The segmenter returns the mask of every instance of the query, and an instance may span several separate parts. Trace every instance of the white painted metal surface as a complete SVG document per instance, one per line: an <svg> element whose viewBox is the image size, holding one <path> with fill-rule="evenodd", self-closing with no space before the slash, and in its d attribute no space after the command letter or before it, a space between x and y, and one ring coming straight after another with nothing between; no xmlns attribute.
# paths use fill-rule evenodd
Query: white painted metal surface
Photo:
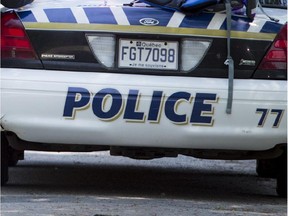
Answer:
<svg viewBox="0 0 288 216"><path fill-rule="evenodd" d="M235 80L233 108L231 116L225 113L227 100L227 79L149 76L145 75L132 75L101 73L91 73L79 72L55 71L17 69L5 69L1 69L1 86L2 102L1 124L5 130L14 132L22 139L35 142L125 146L218 149L251 150L263 150L271 148L280 143L285 143L287 139L287 81L258 80ZM75 117L70 119L64 116L64 107L71 109L67 104L67 96L69 87L81 88L90 92L89 101L82 107L74 107ZM95 114L95 110L108 112L115 103L113 94L108 94L111 89L120 93L121 109L109 121L102 116ZM108 93L101 96L103 100L100 107L96 108L95 94L109 88ZM152 95L156 92L162 92L161 106L155 106L157 100L152 101ZM133 121L133 117L128 116L134 113L143 114L143 121ZM214 100L199 100L195 103L196 99L206 95L218 98ZM70 99L76 103L82 100L80 92L77 97ZM209 124L198 123L198 119L211 120ZM151 112L158 114L158 119L156 120L150 116ZM181 96L177 98L176 95L187 95L186 99ZM281 116L274 110L282 110ZM131 92L137 93L133 100ZM156 111L151 111L152 102ZM174 115L179 122L175 122L173 118ZM181 122L182 116L186 121ZM265 117L263 110L267 110ZM277 120L277 126L273 126Z"/></svg>
<svg viewBox="0 0 288 216"><path fill-rule="evenodd" d="M5 130L15 132L21 139L29 141L47 143L81 144L150 147L189 148L212 149L255 150L265 150L273 147L278 144L287 142L287 81L263 80L242 80L238 79L234 81L234 91L233 108L231 116L226 113L228 79L221 79L182 77L164 77L158 76L56 71L1 68L1 125ZM36 0L33 4L28 5L19 10L32 10L37 22L48 22L46 16L42 16L41 12L47 5L51 8L58 7L71 7L78 23L88 23L87 17L77 16L83 14L81 7L92 6L122 5L127 0L87 1L83 4L77 0L67 1ZM267 17L259 12L247 32L259 32ZM268 14L280 19L282 24L287 21L286 10L276 9L265 9ZM177 27L184 17L176 11L168 24ZM224 21L223 16L218 14L212 20L214 28L218 29ZM105 116L117 102L120 108L109 117ZM123 17L117 21L127 25L127 20ZM69 88L80 91L75 93L73 99L73 92L69 95ZM120 10L114 9L115 16L121 16ZM84 95L82 91L87 91L89 95ZM89 98L85 102L83 96ZM219 22L215 28L215 21ZM83 102L80 107L79 101ZM175 19L174 24L170 22Z"/></svg>

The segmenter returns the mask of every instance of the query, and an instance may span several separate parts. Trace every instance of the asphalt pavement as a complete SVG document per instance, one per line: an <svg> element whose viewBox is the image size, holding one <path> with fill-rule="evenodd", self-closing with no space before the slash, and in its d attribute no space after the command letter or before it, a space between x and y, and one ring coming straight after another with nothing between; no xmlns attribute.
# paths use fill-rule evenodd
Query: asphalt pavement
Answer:
<svg viewBox="0 0 288 216"><path fill-rule="evenodd" d="M241 161L204 160L183 156L176 158L168 158L149 160L135 160L127 158L110 156L108 152L88 153L50 153L26 151L25 160L20 162L9 170L10 178L7 186L1 188L1 216L75 216L184 216L197 215L201 216L216 215L250 215L254 216L287 215L287 199L278 198L275 191L276 183L274 179L259 178L255 171L255 160Z"/></svg>

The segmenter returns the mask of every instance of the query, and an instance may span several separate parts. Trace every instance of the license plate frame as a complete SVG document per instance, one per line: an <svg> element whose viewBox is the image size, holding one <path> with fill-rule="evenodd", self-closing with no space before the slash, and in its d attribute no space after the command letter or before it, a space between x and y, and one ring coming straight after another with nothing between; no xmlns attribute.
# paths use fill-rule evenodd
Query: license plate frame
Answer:
<svg viewBox="0 0 288 216"><path fill-rule="evenodd" d="M177 71L179 67L179 42L175 40L174 41L166 40L154 40L122 38L118 38L118 68L127 68L132 69L134 68L148 70L146 69L153 70L162 70Z"/></svg>

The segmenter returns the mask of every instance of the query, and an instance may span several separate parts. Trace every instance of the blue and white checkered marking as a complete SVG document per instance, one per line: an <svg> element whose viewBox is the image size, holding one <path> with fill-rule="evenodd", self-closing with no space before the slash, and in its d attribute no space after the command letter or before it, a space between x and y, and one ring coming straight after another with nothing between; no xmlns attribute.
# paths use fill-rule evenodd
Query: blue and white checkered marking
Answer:
<svg viewBox="0 0 288 216"><path fill-rule="evenodd" d="M23 22L55 23L95 24L131 25L141 25L139 20L143 18L153 18L158 20L159 22L158 26L161 26L177 28L192 28L216 30L226 30L226 14L216 13L217 14L209 13L203 13L192 16L187 16L179 12L175 12L156 8L142 8L120 7L73 7L71 8L64 8L42 9L37 8L27 11L20 11L18 13ZM278 33L283 24L280 24L264 20L256 20L250 24L246 18L238 17L232 17L232 31L252 32L257 33Z"/></svg>

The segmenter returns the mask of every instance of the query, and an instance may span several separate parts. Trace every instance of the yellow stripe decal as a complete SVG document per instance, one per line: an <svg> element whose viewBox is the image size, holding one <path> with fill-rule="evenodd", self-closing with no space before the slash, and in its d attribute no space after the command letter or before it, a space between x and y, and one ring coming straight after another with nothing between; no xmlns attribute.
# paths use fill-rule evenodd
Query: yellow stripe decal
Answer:
<svg viewBox="0 0 288 216"><path fill-rule="evenodd" d="M158 34L181 35L207 37L217 37L226 38L226 30L216 30L193 28L177 28L157 26L135 26L127 25L89 24L82 24L60 23L47 23L23 22L25 28L31 30L64 30L85 31L110 32L119 33L117 32L124 33L135 33ZM267 40L271 41L275 38L276 34L270 33L256 33L252 32L232 31L231 36L232 38L262 40Z"/></svg>

